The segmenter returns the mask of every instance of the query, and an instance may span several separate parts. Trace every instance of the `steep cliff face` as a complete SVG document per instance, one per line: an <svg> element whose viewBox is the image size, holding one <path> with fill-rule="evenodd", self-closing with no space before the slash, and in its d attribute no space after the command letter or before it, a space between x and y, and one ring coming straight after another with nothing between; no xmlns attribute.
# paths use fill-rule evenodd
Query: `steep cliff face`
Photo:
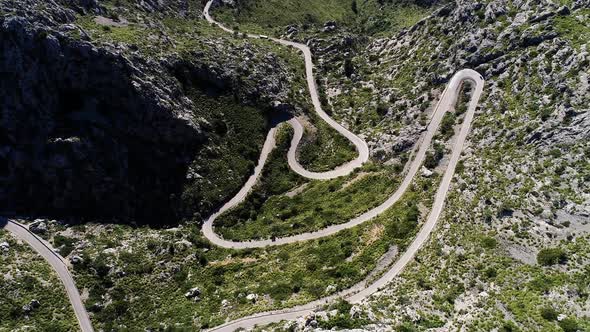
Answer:
<svg viewBox="0 0 590 332"><path fill-rule="evenodd" d="M2 47L1 79L3 175L2 209L20 212L70 214L78 216L135 216L139 218L151 215L170 216L169 193L180 192L187 166L206 137L191 113L192 105L180 97L181 93L175 82L163 75L155 82L146 80L146 75L156 75L141 58L132 63L123 57L95 47L88 42L71 40L33 26L24 18L12 17L3 20L0 38Z"/></svg>
<svg viewBox="0 0 590 332"><path fill-rule="evenodd" d="M267 81L271 88L253 83L239 85L239 74L229 65L205 61L196 48L185 55L171 53L158 57L134 51L134 46L123 43L112 45L97 42L75 23L76 19L97 13L107 13L106 9L95 1L40 2L28 0L23 2L3 1L0 8L7 14L0 18L0 196L0 210L7 213L133 220L140 222L171 223L195 213L206 213L236 189L220 182L194 188L195 179L187 178L188 168L197 161L203 165L212 156L211 151L227 145L226 132L219 130L219 125L232 132L232 126L219 111L224 107L208 107L203 100L218 100L219 96L228 95L225 102L239 108L239 104L259 105L259 121L252 135L262 135L264 130L263 111L270 100L285 91L272 80ZM203 191L222 186L229 192L205 202ZM155 7L143 2L139 12L184 7L175 2ZM250 171L248 163L233 174L237 183ZM256 153L236 157L246 161L255 159ZM188 190L193 194L183 198L183 192ZM201 98L194 99L196 90Z"/></svg>

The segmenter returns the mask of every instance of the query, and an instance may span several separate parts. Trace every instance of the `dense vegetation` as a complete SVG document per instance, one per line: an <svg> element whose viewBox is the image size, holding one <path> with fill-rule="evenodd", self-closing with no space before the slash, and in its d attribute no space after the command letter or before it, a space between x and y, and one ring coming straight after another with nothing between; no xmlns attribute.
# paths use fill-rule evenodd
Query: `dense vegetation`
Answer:
<svg viewBox="0 0 590 332"><path fill-rule="evenodd" d="M423 17L433 3L425 1L387 0L371 0L367 1L347 0L310 0L300 1L292 0L282 1L274 0L261 2L253 0L237 1L237 7L232 10L224 7L219 16L231 26L238 25L244 29L252 29L256 31L280 31L280 28L290 25L298 25L306 29L313 26L318 27L329 21L333 21L338 24L365 34L391 34L402 28L411 26Z"/></svg>
<svg viewBox="0 0 590 332"><path fill-rule="evenodd" d="M190 178L182 195L182 200L187 211L211 211L223 198L227 199L240 188L242 183L254 168L267 132L264 115L257 108L236 104L229 96L220 96L215 99L205 97L202 93L196 91L191 94L193 99L198 107L197 116L205 118L213 128L209 141L213 148L205 148L203 152L196 157L189 169Z"/></svg>
<svg viewBox="0 0 590 332"><path fill-rule="evenodd" d="M318 230L333 224L343 223L383 202L395 188L395 179L390 169L370 164L360 169L351 175L327 181L306 181L289 170L285 154L289 148L290 138L284 131L279 136L276 148L270 156L259 183L253 190L245 202L218 218L215 223L216 229L227 239L241 240L278 237Z"/></svg>
<svg viewBox="0 0 590 332"><path fill-rule="evenodd" d="M0 303L0 331L16 331L25 326L35 330L63 332L76 330L78 326L75 316L62 285L56 274L42 257L33 252L26 244L21 244L6 231L0 229L0 243L6 242L11 247L5 251L0 250L0 292L2 296ZM33 301L37 301L38 305Z"/></svg>

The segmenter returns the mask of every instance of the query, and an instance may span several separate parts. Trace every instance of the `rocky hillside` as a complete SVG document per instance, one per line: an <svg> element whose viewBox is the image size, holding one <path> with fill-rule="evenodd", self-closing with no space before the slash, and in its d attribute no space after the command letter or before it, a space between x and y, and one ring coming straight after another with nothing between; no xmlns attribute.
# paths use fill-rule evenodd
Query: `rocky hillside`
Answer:
<svg viewBox="0 0 590 332"><path fill-rule="evenodd" d="M552 3L491 1L487 3L462 2L445 7L395 38L375 40L369 47L370 51L360 57L372 65L359 68L354 85L372 85L381 99L360 105L358 114L373 112L381 106L381 118L375 127L365 127L375 138L375 153L381 151L395 158L395 151L405 151L403 141L413 136L401 134L407 129L393 130L400 123L421 132L424 122L411 120L424 118L431 107L424 107L456 71L462 68L474 68L486 78L485 93L473 126L465 163L469 176L476 174L484 183L472 183L467 189L485 193L480 189L490 183L496 186L487 201L482 203L503 216L516 211L519 205L529 203L530 212L546 210L544 219L550 219L569 205L567 211L582 218L588 218L588 193L584 185L589 179L583 160L587 158L590 121L588 79L589 54L587 50L588 41L577 38L589 32L590 1L575 1L563 6ZM344 86L343 96L337 95L334 99L341 103L347 96ZM503 161L490 168L489 158ZM507 183L507 187L500 187L497 183ZM558 186L546 187L549 182ZM546 195L533 194L546 191Z"/></svg>
<svg viewBox="0 0 590 332"><path fill-rule="evenodd" d="M453 74L463 68L473 68L484 76L486 85L440 225L429 243L399 279L360 307L343 306L347 310L335 311L333 305L320 315L286 324L285 328L297 330L318 326L324 329L361 327L371 330L397 330L410 331L437 328L444 330L527 331L584 331L589 329L588 310L588 265L590 254L590 171L588 160L590 153L590 92L589 88L590 2L586 0L564 1L459 1L440 6L432 15L399 32L391 29L374 35L329 22L314 30L295 24L275 30L287 37L307 42L313 48L324 93L324 103L337 119L369 138L373 158L402 169L426 126L436 100ZM450 145L442 134L435 141L423 174L443 173ZM460 116L449 115L444 122L451 131L461 122Z"/></svg>
<svg viewBox="0 0 590 332"><path fill-rule="evenodd" d="M367 173L376 170L398 178L427 124L433 107L453 73L463 68L476 69L485 79L485 88L439 222L430 239L398 278L359 306L336 300L319 314L272 326L273 330L354 329L385 331L590 331L590 183L589 0L380 1L289 1L226 1L231 7L215 7L215 14L227 24L305 42L312 48L323 103L327 112L369 141L373 161L352 179L301 186L291 179L285 160L289 132L284 131L260 183L281 189L271 211L260 210L273 198L260 191L239 215L257 237L277 225L295 228L289 217L313 210L301 221L313 226L322 214L327 222L351 217L337 214L364 207L359 201L372 189L392 186L391 182L368 182ZM306 103L300 55L264 40L251 40L226 34L201 19L201 1L177 0L11 0L0 0L1 30L0 210L25 214L70 215L163 224L183 219L199 221L236 190L250 171L264 137L268 114L292 101ZM252 313L306 303L383 274L407 247L428 214L469 94L466 88L455 112L448 113L419 174L400 202L376 219L330 237L288 245L248 250L230 250L211 245L202 235L199 223L186 223L166 229L93 223L78 227L56 220L36 220L31 226L71 262L76 284L89 295L84 301L96 329L117 330L133 327L147 330L206 329ZM6 326L18 325L27 302L11 301L4 310L17 313ZM325 197L342 196L324 205L310 189L325 186ZM318 6L311 23L304 21L312 5ZM1 245L6 255L15 247L11 240ZM261 227L251 222L259 216L269 216Z"/></svg>
<svg viewBox="0 0 590 332"><path fill-rule="evenodd" d="M0 72L0 101L2 111L0 125L0 211L7 213L131 220L139 222L169 223L207 213L236 190L250 171L265 133L265 112L285 100L289 89L285 62L267 49L262 51L244 40L224 41L205 24L193 25L190 20L200 16L202 5L195 1L41 1L17 1L1 0L0 5ZM243 147L235 142L244 135L254 143ZM231 155L216 165L209 165L208 160L218 159L221 154Z"/></svg>
<svg viewBox="0 0 590 332"><path fill-rule="evenodd" d="M316 54L321 54L327 67L340 69L324 83L336 115L372 137L373 156L387 163L401 164L424 129L435 99L451 76L460 68L473 68L484 76L486 84L453 189L445 210L445 216L433 239L399 280L365 304L365 319L376 324L372 329L394 326L407 330L437 327L445 329L490 330L587 330L588 259L590 252L590 175L587 161L590 154L590 93L588 88L590 5L589 1L495 1L462 1L444 6L428 18L392 37L371 40L367 47L358 47L347 66L340 37L315 41ZM442 171L446 161L444 157L433 165L435 173ZM435 144L446 145L440 136Z"/></svg>

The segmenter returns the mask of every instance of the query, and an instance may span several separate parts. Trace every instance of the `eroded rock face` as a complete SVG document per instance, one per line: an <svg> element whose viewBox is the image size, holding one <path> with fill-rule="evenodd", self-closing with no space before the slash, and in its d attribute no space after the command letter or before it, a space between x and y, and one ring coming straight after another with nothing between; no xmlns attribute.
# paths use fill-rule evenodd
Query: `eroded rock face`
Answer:
<svg viewBox="0 0 590 332"><path fill-rule="evenodd" d="M152 83L144 77L149 71L147 63L132 62L122 56L35 26L24 17L10 17L2 20L0 34L0 70L4 73L0 79L0 102L2 106L0 149L0 178L3 184L0 193L0 209L32 213L67 213L84 216L128 216L139 217L152 215L169 216L173 211L166 211L165 204L155 204L168 201L170 194L179 191L187 164L205 137L199 125L190 115L191 105L179 97L179 92L171 81L166 82L165 76ZM173 87L169 91L161 90L157 85Z"/></svg>
<svg viewBox="0 0 590 332"><path fill-rule="evenodd" d="M267 53L265 63L252 65L252 57L243 59L243 63L230 60L208 61L197 48L184 58L176 54L155 57L133 51L133 45L96 43L75 22L76 14L111 15L95 0L63 0L46 2L38 0L0 0L0 10L7 13L0 21L0 213L120 220L162 224L176 223L184 216L191 216L196 212L206 214L211 211L195 211L183 208L181 198L187 179L187 170L200 152L216 147L209 146L211 126L206 120L195 115L196 103L187 95L190 89L202 87L235 96L236 102L251 105L265 104L261 110L272 107L271 100L285 100L287 88L285 76L271 76L280 66L276 56ZM143 1L137 10L143 12L173 10L181 18L186 1ZM230 57L242 57L249 49L232 49ZM247 64L252 68L248 76L239 70ZM221 41L207 41L216 48ZM222 120L223 115L213 115Z"/></svg>

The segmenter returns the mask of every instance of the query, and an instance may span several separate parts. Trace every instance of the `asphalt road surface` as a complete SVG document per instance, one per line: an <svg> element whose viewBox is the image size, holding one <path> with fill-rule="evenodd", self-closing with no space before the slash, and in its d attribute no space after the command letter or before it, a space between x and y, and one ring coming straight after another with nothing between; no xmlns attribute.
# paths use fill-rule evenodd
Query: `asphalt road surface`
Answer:
<svg viewBox="0 0 590 332"><path fill-rule="evenodd" d="M3 218L0 222L4 225L4 229L12 233L13 235L29 244L34 250L44 258L57 273L65 288L67 294L72 305L80 327L81 331L86 332L92 332L93 330L91 323L77 288L73 279L69 272L66 261L58 254L54 251L50 245L36 235L29 231L28 226Z"/></svg>
<svg viewBox="0 0 590 332"><path fill-rule="evenodd" d="M436 194L434 202L428 218L411 244L389 271L376 281L369 285L364 281L342 292L296 307L260 313L238 319L214 328L210 331L233 331L239 328L246 328L286 320L291 320L310 313L331 300L342 297L353 303L359 302L379 290L399 274L403 269L415 256L420 247L424 244L435 227L443 208L445 199L473 119L477 105L483 89L484 81L480 74L470 69L464 69L455 74L447 86L438 103L424 137L404 179L394 194L379 206L343 224L333 225L318 231L271 240L236 242L222 239L214 232L213 222L219 215L243 201L256 182L269 155L276 144L275 140L276 126L270 129L266 139L257 165L254 172L238 193L204 223L203 233L211 242L219 246L238 249L271 246L315 239L334 234L342 230L356 226L379 215L397 202L408 188L419 169L434 135L445 113L452 110L457 100L461 84L466 81L475 82L475 88L460 132L452 148L452 155ZM303 127L295 118L288 121L295 131L288 154L289 165L297 173L310 179L329 179L348 174L368 160L369 152L366 142L337 123L322 110L313 74L313 64L310 50L306 45L274 38L269 38L275 42L300 49L304 56L308 86L316 113L332 127L354 144L358 152L357 158L328 172L311 172L304 169L296 160L296 149L303 135ZM17 237L26 242L48 262L57 273L65 288L79 323L82 332L92 332L93 328L65 260L47 243L28 230L27 226L1 218L0 224ZM207 20L228 32L234 32L215 21L208 13L213 0L205 5L204 15ZM248 34L252 38L262 38L258 35Z"/></svg>
<svg viewBox="0 0 590 332"><path fill-rule="evenodd" d="M239 193L203 224L203 234L213 243L222 247L238 249L265 247L315 239L334 234L342 230L356 226L379 215L396 203L403 195L410 185L423 162L427 151L445 113L453 110L458 99L461 85L466 81L472 81L475 86L460 132L453 145L450 159L438 189L428 218L411 244L390 269L380 278L369 285L363 281L344 291L306 304L290 308L259 313L231 321L211 329L208 331L232 331L242 328L246 329L284 320L292 320L311 313L323 305L337 298L341 297L352 303L360 302L379 290L401 273L407 264L412 261L418 251L427 240L434 229L442 211L447 194L476 110L484 85L483 77L472 69L463 69L454 75L441 96L419 147L400 186L386 201L377 207L343 224L333 225L318 231L271 240L245 241L241 242L224 240L214 232L213 222L219 215L243 201L255 183L269 154L275 146L274 135L275 128L272 128L267 137L258 164L254 173ZM365 142L339 125L321 109L313 75L311 53L307 46L297 43L274 38L269 38L279 43L300 49L304 53L308 85L314 106L320 117L355 144L360 156L352 162L352 166L344 165L330 172L324 177L319 173L306 172L296 160L296 148L303 134L303 127L295 120L290 120L291 126L296 130L288 155L289 166L302 176L314 179L327 179L344 174L361 165L368 159L368 150ZM214 20L208 12L214 0L210 0L203 11L206 19L228 32L234 32ZM247 35L252 38L260 38L260 35Z"/></svg>

